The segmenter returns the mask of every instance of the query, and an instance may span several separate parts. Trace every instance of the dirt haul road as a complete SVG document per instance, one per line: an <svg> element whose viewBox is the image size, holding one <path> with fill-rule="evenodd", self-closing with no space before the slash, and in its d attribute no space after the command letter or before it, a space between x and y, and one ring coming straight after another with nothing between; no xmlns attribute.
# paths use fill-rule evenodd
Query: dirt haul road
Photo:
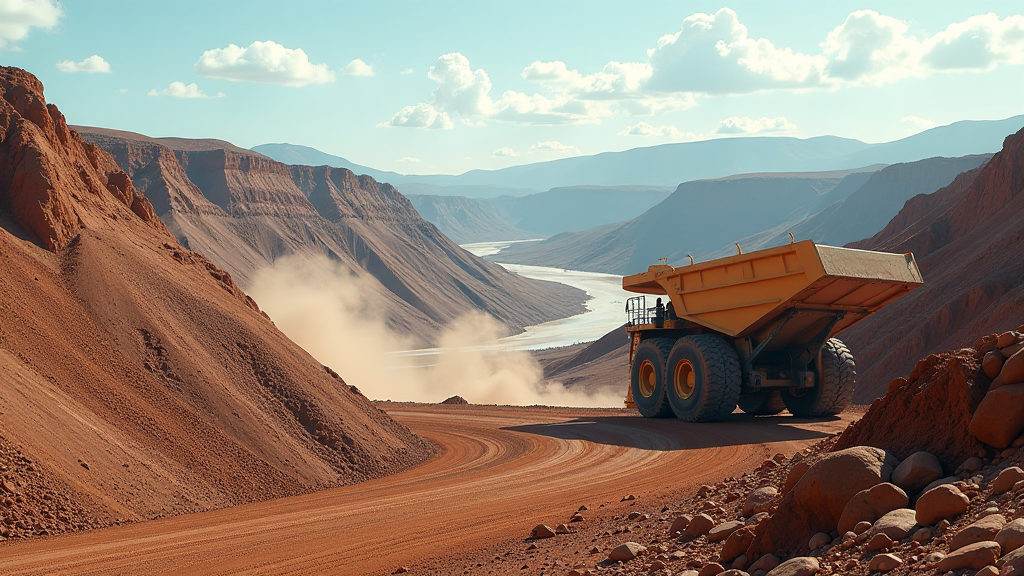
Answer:
<svg viewBox="0 0 1024 576"><path fill-rule="evenodd" d="M725 424L686 424L673 420L647 420L623 410L384 404L386 412L438 445L438 457L416 468L378 480L301 496L51 538L0 545L0 574L222 574L242 572L304 574L390 574L401 565L426 574L425 561L435 566L455 561L461 554L502 541L522 540L537 522L560 523L581 504L617 503L627 492L642 497L697 486L750 470L778 451L790 454L848 425L850 417L811 423L786 416L754 419L736 414Z"/></svg>

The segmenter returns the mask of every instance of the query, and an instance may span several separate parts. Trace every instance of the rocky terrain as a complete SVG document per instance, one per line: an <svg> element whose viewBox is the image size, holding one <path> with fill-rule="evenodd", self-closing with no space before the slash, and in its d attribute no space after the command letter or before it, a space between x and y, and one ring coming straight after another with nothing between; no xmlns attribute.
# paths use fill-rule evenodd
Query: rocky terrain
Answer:
<svg viewBox="0 0 1024 576"><path fill-rule="evenodd" d="M923 286L840 335L855 353L858 361L858 389L854 401L866 403L883 394L892 375L910 372L915 358L968 345L983 334L1011 329L1024 312L1024 129L1006 138L1003 149L984 166L958 176L951 184L934 194L914 196L883 230L871 238L848 245L855 248L915 254L925 281Z"/></svg>
<svg viewBox="0 0 1024 576"><path fill-rule="evenodd" d="M484 311L512 330L581 312L584 293L568 286L525 279L464 251L418 214L410 202L393 187L342 168L287 165L220 141L146 137L138 134L96 128L78 127L86 139L111 154L155 207L156 213L182 245L204 254L234 277L245 289L256 271L286 256L326 256L325 262L340 264L365 281L383 298L388 327L424 345L433 341L442 326L472 310Z"/></svg>
<svg viewBox="0 0 1024 576"><path fill-rule="evenodd" d="M894 379L887 393L842 433L793 454L777 454L752 470L676 498L623 496L621 503L584 504L577 510L567 510L561 523L540 523L516 546L496 547L460 568L467 574L588 574L702 576L809 576L813 574L868 575L877 573L1006 576L1024 573L1024 401L1024 332L986 335L971 347L924 358L907 378ZM460 573L457 568L439 573Z"/></svg>
<svg viewBox="0 0 1024 576"><path fill-rule="evenodd" d="M217 508L351 484L404 469L431 456L433 447L372 405L362 394L285 337L221 267L178 243L159 218L154 207L112 157L69 128L57 107L45 101L41 82L22 69L0 67L0 312L0 539L22 538ZM213 210L191 187L164 194L165 203L192 204L198 212Z"/></svg>

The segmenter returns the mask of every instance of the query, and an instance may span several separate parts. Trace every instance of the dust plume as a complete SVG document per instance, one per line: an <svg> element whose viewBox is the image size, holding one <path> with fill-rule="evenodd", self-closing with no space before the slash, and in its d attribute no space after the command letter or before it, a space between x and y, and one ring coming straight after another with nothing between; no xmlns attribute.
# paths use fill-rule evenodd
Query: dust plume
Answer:
<svg viewBox="0 0 1024 576"><path fill-rule="evenodd" d="M437 348L420 357L401 354L413 346L412 341L386 327L383 312L385 302L378 291L383 289L371 279L361 278L342 265L323 257L312 258L284 257L256 273L248 291L282 331L322 363L334 369L350 384L357 386L367 397L400 401L436 402L457 394L472 403L485 404L579 406L621 406L621 395L609 393L593 395L567 389L558 382L545 380L540 366L528 352L495 350L494 342L504 335L505 327L483 312L472 312L451 323L440 335Z"/></svg>

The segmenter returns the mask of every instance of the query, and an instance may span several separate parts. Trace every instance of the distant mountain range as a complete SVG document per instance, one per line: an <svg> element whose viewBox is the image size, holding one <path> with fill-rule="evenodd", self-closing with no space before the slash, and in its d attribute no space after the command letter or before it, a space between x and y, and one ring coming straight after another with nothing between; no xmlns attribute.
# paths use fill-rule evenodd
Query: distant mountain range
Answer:
<svg viewBox="0 0 1024 576"><path fill-rule="evenodd" d="M495 261L624 274L639 272L663 257L671 264L683 265L691 255L699 261L734 253L736 242L747 251L787 242L790 231L797 238L839 245L868 237L881 230L911 196L930 193L950 183L959 174L983 164L990 156L974 155L955 159L937 158L890 166L877 171L844 173L840 172L738 176L722 179L682 183L670 197L632 220L582 231L559 234L543 242L513 245L490 258Z"/></svg>
<svg viewBox="0 0 1024 576"><path fill-rule="evenodd" d="M1023 115L1002 120L988 121L963 121L930 129L909 137L886 143L870 144L854 139L826 136L803 139L788 137L744 137L669 144L540 162L494 170L473 170L460 175L406 175L375 170L352 163L344 158L327 154L312 148L290 144L266 144L254 147L255 151L285 163L342 167L388 182L407 194L456 195L472 197L494 197L502 195L521 195L567 186L676 186L682 182L761 172L803 172L858 168L878 164L904 163L934 157L955 157L999 151L1006 135L1016 132L1024 123Z"/></svg>
<svg viewBox="0 0 1024 576"><path fill-rule="evenodd" d="M502 196L495 198L469 198L461 196L407 195L423 218L437 226L446 235L459 243L544 238L568 231L582 230L635 217L665 199L672 192L672 188L642 187L609 187L576 186L559 188L526 196Z"/></svg>

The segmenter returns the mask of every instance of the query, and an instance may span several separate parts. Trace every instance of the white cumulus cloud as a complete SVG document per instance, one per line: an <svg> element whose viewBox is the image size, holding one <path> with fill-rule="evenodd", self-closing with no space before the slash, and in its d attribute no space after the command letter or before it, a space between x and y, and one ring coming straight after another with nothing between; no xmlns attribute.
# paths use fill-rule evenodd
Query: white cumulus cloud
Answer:
<svg viewBox="0 0 1024 576"><path fill-rule="evenodd" d="M454 125L447 113L439 111L429 104L421 103L419 104L405 107L394 115L390 121L378 124L377 127L400 127L434 129L452 129Z"/></svg>
<svg viewBox="0 0 1024 576"><path fill-rule="evenodd" d="M796 131L797 126L789 121L784 117L769 118L765 117L757 120L746 117L730 117L720 122L713 133L720 135L753 134Z"/></svg>
<svg viewBox="0 0 1024 576"><path fill-rule="evenodd" d="M494 151L493 156L500 157L516 157L521 155L512 148L508 147L503 147Z"/></svg>
<svg viewBox="0 0 1024 576"><path fill-rule="evenodd" d="M684 138L691 139L697 136L691 133L683 133L674 126L669 125L661 126L654 126L646 122L640 122L633 126L628 126L622 131L617 134L621 136L664 137L662 138L680 139Z"/></svg>
<svg viewBox="0 0 1024 576"><path fill-rule="evenodd" d="M372 65L368 64L360 59L354 59L347 64L342 70L343 74L351 76L362 76L367 77L375 75Z"/></svg>
<svg viewBox="0 0 1024 576"><path fill-rule="evenodd" d="M999 62L1017 65L1024 64L1024 15L1015 15L1000 19L993 13L982 15L975 15L963 22L951 24L946 30L935 35L923 42L924 52L922 62L931 69L945 71L972 70L988 70L994 68Z"/></svg>
<svg viewBox="0 0 1024 576"><path fill-rule="evenodd" d="M174 81L166 88L161 91L154 89L147 94L150 96L156 96L161 95L179 98L207 98L208 96L200 89L196 83L186 84L179 81ZM222 96L222 93L218 93L218 97Z"/></svg>
<svg viewBox="0 0 1024 576"><path fill-rule="evenodd" d="M542 141L531 146L531 150L539 152L550 152L573 153L579 153L579 150L573 146L563 144L558 141Z"/></svg>
<svg viewBox="0 0 1024 576"><path fill-rule="evenodd" d="M11 43L25 39L32 27L48 29L53 28L58 23L63 13L59 5L51 0L0 0L0 48L5 48Z"/></svg>
<svg viewBox="0 0 1024 576"><path fill-rule="evenodd" d="M84 72L85 73L111 73L111 68L109 63L103 58L98 55L93 55L80 62L76 62L69 60L61 61L57 62L56 66L61 72L70 73Z"/></svg>
<svg viewBox="0 0 1024 576"><path fill-rule="evenodd" d="M227 47L205 51L195 64L196 73L201 76L232 81L276 84L295 87L332 82L335 78L334 72L330 70L327 64L312 64L303 50L287 48L273 41L256 41L244 48L231 44Z"/></svg>

